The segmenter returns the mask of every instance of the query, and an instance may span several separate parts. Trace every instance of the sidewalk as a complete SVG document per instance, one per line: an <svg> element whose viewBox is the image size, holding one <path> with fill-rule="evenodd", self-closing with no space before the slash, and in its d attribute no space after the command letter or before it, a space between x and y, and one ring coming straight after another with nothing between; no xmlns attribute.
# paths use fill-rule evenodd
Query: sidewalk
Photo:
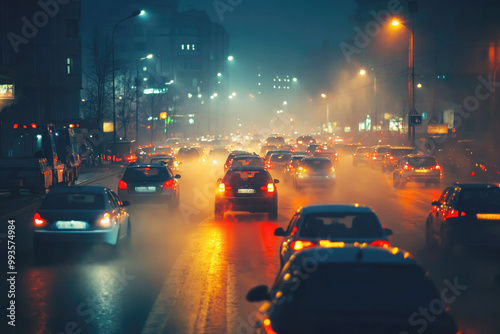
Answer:
<svg viewBox="0 0 500 334"><path fill-rule="evenodd" d="M37 207L43 198L43 195L37 195L22 192L20 196L14 197L7 193L0 193L0 225L9 219L14 217L26 210L29 210ZM124 168L119 165L107 165L105 166L96 166L88 167L80 173L79 177L76 183L78 185L85 185L93 181L112 176L123 172Z"/></svg>

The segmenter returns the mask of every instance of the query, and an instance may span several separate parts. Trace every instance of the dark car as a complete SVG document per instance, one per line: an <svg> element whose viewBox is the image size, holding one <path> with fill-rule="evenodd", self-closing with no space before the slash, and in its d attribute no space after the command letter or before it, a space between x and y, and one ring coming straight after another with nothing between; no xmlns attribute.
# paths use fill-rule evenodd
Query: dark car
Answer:
<svg viewBox="0 0 500 334"><path fill-rule="evenodd" d="M177 153L176 157L180 160L183 161L197 161L200 159L200 155L199 150L193 147L187 148L189 147L181 147Z"/></svg>
<svg viewBox="0 0 500 334"><path fill-rule="evenodd" d="M252 153L246 151L240 150L235 150L228 154L224 164L224 172L226 172L231 166L233 158L238 155L252 155Z"/></svg>
<svg viewBox="0 0 500 334"><path fill-rule="evenodd" d="M308 186L313 187L331 187L335 185L336 177L335 169L332 162L326 158L320 158L308 157L299 161L298 166L294 175L294 187L297 189Z"/></svg>
<svg viewBox="0 0 500 334"><path fill-rule="evenodd" d="M395 248L374 247L361 245L348 247L333 245L329 247L313 247L294 254L282 268L270 289L264 285L256 286L247 293L246 299L251 302L264 302L255 316L256 333L317 334L331 333L340 334L358 334L362 333L379 334L414 334L421 333L444 334L456 334L459 330L448 310L434 284L425 271L408 253ZM433 307L439 301L439 312L433 312L432 321L427 321L418 310L427 310ZM424 331L422 324L426 326Z"/></svg>
<svg viewBox="0 0 500 334"><path fill-rule="evenodd" d="M291 159L292 155L291 153L272 153L266 161L265 163L265 167L269 170L273 170L273 169L278 171L281 173Z"/></svg>
<svg viewBox="0 0 500 334"><path fill-rule="evenodd" d="M178 206L179 202L179 185L178 180L181 176L178 174L174 175L170 169L166 165L160 164L133 164L128 166L118 185L118 193L120 198L128 200L134 204L147 203L155 203L167 205L174 207Z"/></svg>
<svg viewBox="0 0 500 334"><path fill-rule="evenodd" d="M157 155L159 156L155 156L150 159L149 163L154 164L164 164L170 168L174 174L179 172L180 170L180 163L174 156L166 155Z"/></svg>
<svg viewBox="0 0 500 334"><path fill-rule="evenodd" d="M264 212L268 213L269 219L273 220L277 219L278 212L278 208L277 204L278 198L276 185L279 181L275 179L273 180L270 174L264 167L248 166L231 167L226 173L224 178L218 180L218 185L216 190L215 205L215 219L224 219L224 213L230 211Z"/></svg>
<svg viewBox="0 0 500 334"><path fill-rule="evenodd" d="M383 172L390 172L394 170L398 163L399 159L406 155L412 154L416 154L419 152L415 148L408 146L397 146L390 148L388 153L382 158L381 167Z"/></svg>
<svg viewBox="0 0 500 334"><path fill-rule="evenodd" d="M361 163L368 165L371 153L371 147L368 147L362 146L356 148L354 153L353 154L353 166L356 166Z"/></svg>
<svg viewBox="0 0 500 334"><path fill-rule="evenodd" d="M440 187L442 176L441 166L437 162L434 157L420 154L411 154L400 159L396 168L393 173L393 186L396 188L404 188L408 182L413 182L429 184L433 184Z"/></svg>
<svg viewBox="0 0 500 334"><path fill-rule="evenodd" d="M376 214L368 207L355 204L331 204L329 205L312 205L300 208L293 216L286 230L280 227L275 230L275 235L284 237L280 247L280 264L285 263L294 252L307 248L330 243L330 242L351 243L357 242L364 243L374 246L386 247L390 245L388 238L392 233L391 229L383 228Z"/></svg>
<svg viewBox="0 0 500 334"><path fill-rule="evenodd" d="M454 246L500 246L500 188L497 184L463 183L457 183L446 188L438 200L433 202L426 223L426 246L430 248L438 245L442 252L446 254L454 250Z"/></svg>
<svg viewBox="0 0 500 334"><path fill-rule="evenodd" d="M373 168L381 167L379 167L384 157L388 154L391 147L390 145L376 145L372 147L372 150L370 154L369 165Z"/></svg>
<svg viewBox="0 0 500 334"><path fill-rule="evenodd" d="M293 154L288 162L287 166L284 170L284 179L285 183L292 181L295 173L300 161L301 160L306 157L308 157L307 153L304 152L304 155L296 155L294 152Z"/></svg>
<svg viewBox="0 0 500 334"><path fill-rule="evenodd" d="M71 186L52 190L46 195L33 218L33 238L35 257L42 257L52 244L86 243L93 244L107 244L116 246L120 240L131 235L131 223L125 207L131 204L126 201L122 202L119 198L111 189L100 186Z"/></svg>

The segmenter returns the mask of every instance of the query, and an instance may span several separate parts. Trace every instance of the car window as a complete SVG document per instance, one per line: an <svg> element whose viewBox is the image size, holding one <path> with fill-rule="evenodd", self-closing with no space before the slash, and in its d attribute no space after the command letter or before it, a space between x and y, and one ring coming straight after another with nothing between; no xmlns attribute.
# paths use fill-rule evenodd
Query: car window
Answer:
<svg viewBox="0 0 500 334"><path fill-rule="evenodd" d="M60 193L48 194L43 201L41 205L40 209L47 210L100 210L104 209L104 195L100 193Z"/></svg>
<svg viewBox="0 0 500 334"><path fill-rule="evenodd" d="M316 213L306 215L298 228L298 234L303 237L310 238L377 238L383 236L383 234L380 223L373 213Z"/></svg>
<svg viewBox="0 0 500 334"><path fill-rule="evenodd" d="M448 188L446 189L445 189L439 199L439 202L444 203L446 202L447 196L451 193L449 192L453 189L452 188Z"/></svg>
<svg viewBox="0 0 500 334"><path fill-rule="evenodd" d="M299 220L299 216L296 212L290 221L286 230L286 234L287 236L291 234L293 229L296 225L298 218Z"/></svg>
<svg viewBox="0 0 500 334"><path fill-rule="evenodd" d="M306 167L306 168L319 169L328 169L332 167L332 165L331 161L327 160L321 160L317 159L319 160L306 160L302 162L302 165Z"/></svg>
<svg viewBox="0 0 500 334"><path fill-rule="evenodd" d="M271 161L274 162L284 162L289 160L291 156L291 154L272 154L270 158Z"/></svg>
<svg viewBox="0 0 500 334"><path fill-rule="evenodd" d="M408 159L408 164L409 164L414 167L429 168L434 166L437 164L436 160L432 157L412 157Z"/></svg>
<svg viewBox="0 0 500 334"><path fill-rule="evenodd" d="M239 184L244 183L250 184L255 183L257 184L266 183L272 180L269 173L265 171L232 171L231 173L227 173L224 178L224 182L228 182L233 187L237 187Z"/></svg>
<svg viewBox="0 0 500 334"><path fill-rule="evenodd" d="M122 205L122 202L114 191L110 190L109 192L111 195L115 200L118 204L118 205Z"/></svg>
<svg viewBox="0 0 500 334"><path fill-rule="evenodd" d="M129 181L142 181L140 180L158 181L165 180L170 178L170 174L166 167L134 167L130 168L127 168L123 177L124 180Z"/></svg>
<svg viewBox="0 0 500 334"><path fill-rule="evenodd" d="M461 210L495 210L495 211L500 209L500 188L494 187L496 188L470 189L462 189L459 196L457 208Z"/></svg>
<svg viewBox="0 0 500 334"><path fill-rule="evenodd" d="M106 196L109 203L112 209L116 209L119 205L119 201L112 196L109 192L106 192Z"/></svg>

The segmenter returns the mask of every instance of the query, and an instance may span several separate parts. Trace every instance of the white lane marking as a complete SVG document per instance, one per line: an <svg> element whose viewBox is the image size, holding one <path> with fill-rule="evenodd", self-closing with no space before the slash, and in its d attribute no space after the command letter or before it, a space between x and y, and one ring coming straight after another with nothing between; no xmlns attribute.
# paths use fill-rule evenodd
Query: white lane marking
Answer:
<svg viewBox="0 0 500 334"><path fill-rule="evenodd" d="M231 257L228 262L227 273L227 280L226 307L226 327L227 333L236 333L237 329L237 319L238 315L237 308L237 293L238 289L237 284L237 278L236 274L235 265Z"/></svg>

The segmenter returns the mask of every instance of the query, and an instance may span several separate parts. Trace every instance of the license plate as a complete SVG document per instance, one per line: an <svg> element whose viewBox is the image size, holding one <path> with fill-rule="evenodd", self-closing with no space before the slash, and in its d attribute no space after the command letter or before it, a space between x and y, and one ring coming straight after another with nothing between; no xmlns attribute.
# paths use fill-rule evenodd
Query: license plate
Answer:
<svg viewBox="0 0 500 334"><path fill-rule="evenodd" d="M82 221L57 221L56 223L56 227L59 229L86 229L87 227L87 223Z"/></svg>
<svg viewBox="0 0 500 334"><path fill-rule="evenodd" d="M478 213L477 215L477 219L480 220L500 220L500 214L484 214Z"/></svg>
<svg viewBox="0 0 500 334"><path fill-rule="evenodd" d="M156 191L156 187L154 186L146 186L148 187L142 186L144 187L135 187L135 191L138 192L154 192Z"/></svg>
<svg viewBox="0 0 500 334"><path fill-rule="evenodd" d="M255 189L238 189L238 193L254 193L256 192Z"/></svg>
<svg viewBox="0 0 500 334"><path fill-rule="evenodd" d="M427 169L416 169L415 172L420 173L427 173L430 171Z"/></svg>

